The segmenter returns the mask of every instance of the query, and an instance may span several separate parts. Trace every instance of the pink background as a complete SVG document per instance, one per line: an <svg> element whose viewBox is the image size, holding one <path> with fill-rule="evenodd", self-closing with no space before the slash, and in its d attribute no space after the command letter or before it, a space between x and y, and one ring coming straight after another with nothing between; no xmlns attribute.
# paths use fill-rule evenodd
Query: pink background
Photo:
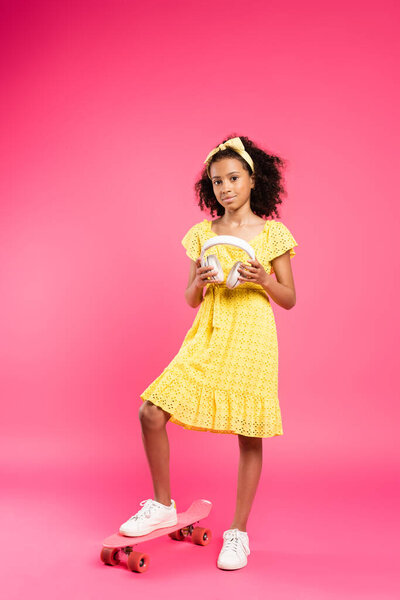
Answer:
<svg viewBox="0 0 400 600"><path fill-rule="evenodd" d="M1 2L0 40L2 57L0 265L1 472L2 592L6 598L100 598L128 594L156 598L188 593L191 597L300 599L399 598L397 576L399 477L398 310L399 284L397 254L399 204L398 167L398 4L390 0L354 2L168 1ZM209 150L231 133L242 134L287 159L286 184L288 193L279 218L291 231L299 245L292 263L297 291L297 306L288 312L274 304L280 351L279 390L284 436L264 440L264 469L248 527L251 551L247 568L229 573L215 568L223 532L230 524L235 503L238 450L236 437L187 431L169 423L173 496L182 511L197 496L214 502L208 522L215 536L207 548L162 538L145 545L153 561L147 574L129 573L123 566L110 569L99 561L101 541L138 509L138 502L153 495L137 417L141 393L175 355L196 314L183 299L190 265L180 240L192 224L210 216L197 208L193 187Z"/></svg>

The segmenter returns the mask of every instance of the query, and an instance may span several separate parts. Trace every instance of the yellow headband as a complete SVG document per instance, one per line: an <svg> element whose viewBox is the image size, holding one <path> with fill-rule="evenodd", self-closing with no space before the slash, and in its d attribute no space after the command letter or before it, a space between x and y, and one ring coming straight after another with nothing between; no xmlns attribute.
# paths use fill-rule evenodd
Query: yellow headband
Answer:
<svg viewBox="0 0 400 600"><path fill-rule="evenodd" d="M210 179L211 179L208 168L208 166L213 156L218 152L225 149L230 148L236 152L249 164L254 174L254 164L252 159L245 149L245 148L239 136L228 140L224 143L220 144L209 153L203 164L207 164L207 172Z"/></svg>

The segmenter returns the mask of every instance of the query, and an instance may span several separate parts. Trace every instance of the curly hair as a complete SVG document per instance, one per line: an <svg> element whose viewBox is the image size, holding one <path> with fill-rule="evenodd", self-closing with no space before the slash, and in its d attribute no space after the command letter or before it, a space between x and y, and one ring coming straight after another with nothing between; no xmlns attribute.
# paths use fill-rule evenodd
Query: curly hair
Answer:
<svg viewBox="0 0 400 600"><path fill-rule="evenodd" d="M246 150L250 155L254 163L255 184L250 196L250 207L255 215L268 217L274 215L279 218L278 205L282 203L282 196L287 196L283 184L282 170L286 165L286 161L280 157L266 152L245 136L239 136L232 134L225 139L222 143L234 137L240 137ZM205 165L200 177L194 185L195 193L199 200L198 204L201 210L208 207L213 217L216 211L217 217L225 214L225 208L216 200L212 182L207 173L207 165ZM241 161L245 169L252 175L251 166L237 153L233 149L227 148L216 153L212 158L209 165L224 158L235 158Z"/></svg>

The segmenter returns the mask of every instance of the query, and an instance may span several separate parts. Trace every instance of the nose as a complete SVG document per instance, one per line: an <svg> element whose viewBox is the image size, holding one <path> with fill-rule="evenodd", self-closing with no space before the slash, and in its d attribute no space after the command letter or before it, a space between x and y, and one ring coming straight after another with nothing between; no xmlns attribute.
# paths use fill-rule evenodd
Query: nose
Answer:
<svg viewBox="0 0 400 600"><path fill-rule="evenodd" d="M221 189L221 193L224 195L231 191L231 187L230 183L232 182L228 181L224 183L223 183L220 189Z"/></svg>

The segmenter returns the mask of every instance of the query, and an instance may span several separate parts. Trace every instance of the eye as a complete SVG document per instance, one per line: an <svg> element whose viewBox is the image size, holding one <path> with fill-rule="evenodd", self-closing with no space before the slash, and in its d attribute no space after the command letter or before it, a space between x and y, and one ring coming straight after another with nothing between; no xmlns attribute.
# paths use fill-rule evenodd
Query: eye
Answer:
<svg viewBox="0 0 400 600"><path fill-rule="evenodd" d="M239 178L239 176L231 176L231 179L235 180ZM214 183L214 185L216 185L220 183L220 180L215 180Z"/></svg>

